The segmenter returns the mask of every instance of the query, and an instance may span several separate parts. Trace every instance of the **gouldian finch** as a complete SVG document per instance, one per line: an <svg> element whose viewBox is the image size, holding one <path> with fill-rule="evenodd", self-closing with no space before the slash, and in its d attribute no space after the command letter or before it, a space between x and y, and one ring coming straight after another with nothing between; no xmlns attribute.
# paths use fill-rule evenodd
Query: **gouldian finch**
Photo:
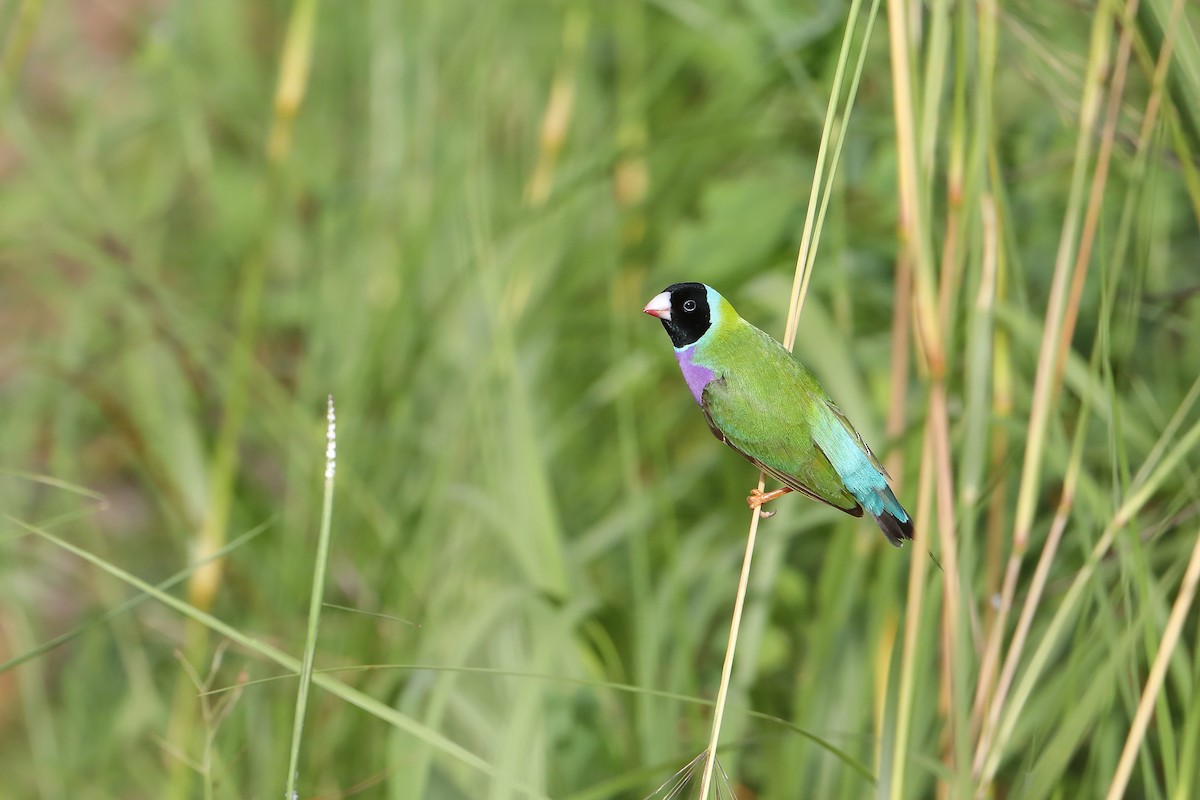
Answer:
<svg viewBox="0 0 1200 800"><path fill-rule="evenodd" d="M741 318L730 303L716 291L703 283L677 283L666 288L647 303L643 311L659 319L671 340L687 386L702 410L714 436L785 486L766 495L755 489L747 500L753 508L794 490L856 517L870 512L890 543L897 546L913 536L912 521L889 487L885 470L843 413L839 410L809 370L775 339Z"/></svg>

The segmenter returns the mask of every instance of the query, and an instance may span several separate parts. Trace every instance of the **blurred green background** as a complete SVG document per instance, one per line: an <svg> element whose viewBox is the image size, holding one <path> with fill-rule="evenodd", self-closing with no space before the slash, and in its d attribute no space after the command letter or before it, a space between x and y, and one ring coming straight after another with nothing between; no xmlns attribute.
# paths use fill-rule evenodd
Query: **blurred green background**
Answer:
<svg viewBox="0 0 1200 800"><path fill-rule="evenodd" d="M321 506L326 395L337 400L339 457L327 589L316 667L390 666L335 675L416 724L406 727L315 687L301 746L300 797L644 799L706 744L743 546L753 469L712 439L686 391L659 325L638 313L646 299L677 280L714 284L754 323L779 337L849 6L835 0L366 0L334 3L137 0L9 1L0 7L4 75L0 95L0 662L0 795L21 798L279 798L284 792L296 686L291 677L203 695L288 671L152 600L97 622L139 592L39 535L48 531L152 583L187 572L169 591L254 639L298 656L303 646ZM912 4L924 221L940 281L962 637L947 668L934 505L918 491L931 394L901 287L897 133L886 12L878 13L795 348L890 467L925 540L896 552L872 525L791 496L762 527L721 751L727 798L951 797L1099 797L1109 785L1195 540L1200 496L1192 437L1200 356L1199 8L1173 2L1048 4ZM1013 721L985 778L971 764L980 725L972 707L1011 537L1039 357L1060 241L1074 240L1100 157L1103 115L1087 110L1088 75L1110 81L1127 30L1132 46L1076 324L1032 485L1034 522L1003 636L1010 637L1057 509L1067 527L1014 663L1030 690L1004 701ZM1128 796L1182 799L1200 794L1200 641L1189 613L1135 769ZM1164 30L1174 50L1146 136ZM914 608L908 575L922 559L924 600ZM194 566L251 530L216 568ZM903 647L911 647L912 682L900 680ZM1059 505L1074 453L1076 485ZM38 644L84 627L46 653ZM1114 544L1089 555L1111 526Z"/></svg>

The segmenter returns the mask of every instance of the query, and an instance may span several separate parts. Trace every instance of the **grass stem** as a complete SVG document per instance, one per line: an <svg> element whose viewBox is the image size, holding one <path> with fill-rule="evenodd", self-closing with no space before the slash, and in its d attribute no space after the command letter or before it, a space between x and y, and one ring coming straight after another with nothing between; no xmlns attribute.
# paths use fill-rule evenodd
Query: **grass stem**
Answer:
<svg viewBox="0 0 1200 800"><path fill-rule="evenodd" d="M823 219L833 188L833 179L863 68L880 1L873 1L853 79L841 118L841 128L827 179L824 168L831 138L838 112L845 72L863 0L853 0L842 44L826 114L802 237L794 273L783 343L789 351L794 347L799 318L807 292ZM736 650L758 526L762 516L762 509L753 509L746 542L746 548L736 594L728 641L700 786L699 799L707 800L712 783L720 734ZM758 487L760 493L765 487L765 474L760 473ZM817 203L819 187L823 187L823 202Z"/></svg>
<svg viewBox="0 0 1200 800"><path fill-rule="evenodd" d="M737 644L745 598L749 580L755 542L760 519L762 515L760 509L754 509L750 523L745 552L735 600L727 648L723 664L721 678L716 701L709 742L706 751L707 755L701 777L699 796L702 800L708 799L717 758L717 750ZM758 487L760 491L764 488L765 480L760 476Z"/></svg>
<svg viewBox="0 0 1200 800"><path fill-rule="evenodd" d="M1168 666L1180 637L1183 625L1190 612L1200 578L1200 531L1198 531L1189 562L1141 696L1136 713L1125 742L1106 800L1118 800L1123 797L1151 715L1162 688Z"/></svg>
<svg viewBox="0 0 1200 800"><path fill-rule="evenodd" d="M316 647L323 604L324 590L331 534L331 521L336 465L336 422L333 396L329 395L327 403L326 467L324 474L324 487L319 537L311 591L307 633L298 684L289 764L287 778L286 798L295 798L298 778L300 748L313 673Z"/></svg>

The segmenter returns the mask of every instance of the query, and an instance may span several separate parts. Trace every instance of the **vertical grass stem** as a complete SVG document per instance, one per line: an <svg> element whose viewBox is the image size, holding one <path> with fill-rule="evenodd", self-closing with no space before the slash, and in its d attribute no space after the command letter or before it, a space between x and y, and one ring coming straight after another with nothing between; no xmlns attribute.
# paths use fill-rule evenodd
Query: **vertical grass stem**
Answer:
<svg viewBox="0 0 1200 800"><path fill-rule="evenodd" d="M842 92L842 86L861 7L862 0L853 0L839 56L824 125L802 239L793 280L783 343L790 351L794 345L799 317L806 294L821 227L832 189L833 168L825 178L824 167ZM763 512L755 508L752 513L727 646L700 786L699 798L705 800L709 797L716 760L716 755L732 671L758 526ZM864 65L866 53L880 1L874 0L842 119L842 124L833 158L834 169L844 141L845 133ZM818 204L818 189L824 177L824 203ZM765 487L765 474L760 473L758 487L761 492Z"/></svg>
<svg viewBox="0 0 1200 800"><path fill-rule="evenodd" d="M303 653L298 686L287 780L286 798L296 797L296 784L298 779L299 755L305 716L312 681L314 660L322 608L331 533L331 519L336 467L336 422L333 396L329 395L327 403L327 425L323 499L317 551L311 589L306 642Z"/></svg>

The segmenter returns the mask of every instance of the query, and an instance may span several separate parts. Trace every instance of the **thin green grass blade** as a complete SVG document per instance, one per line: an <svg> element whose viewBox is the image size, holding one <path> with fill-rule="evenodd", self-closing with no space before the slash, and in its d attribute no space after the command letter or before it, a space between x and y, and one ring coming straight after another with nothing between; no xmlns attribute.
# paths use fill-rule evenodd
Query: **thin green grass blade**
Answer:
<svg viewBox="0 0 1200 800"><path fill-rule="evenodd" d="M324 484L321 519L311 592L307 632L298 684L290 757L286 783L286 798L296 797L296 785L298 781L300 750L306 712L312 679L323 602L331 534L331 521L336 468L336 422L333 396L329 395L327 403L327 425Z"/></svg>
<svg viewBox="0 0 1200 800"><path fill-rule="evenodd" d="M77 626L42 643L30 650L0 663L1 674L42 656L56 648L105 625L118 616L132 610L149 598L148 594L141 594L133 597L93 619ZM231 554L252 541L272 526L274 520L268 520L238 536L214 553L208 559L219 559ZM204 565L205 561L197 561L154 586L157 591L163 593L185 581L192 571Z"/></svg>
<svg viewBox="0 0 1200 800"><path fill-rule="evenodd" d="M140 579L124 570L36 526L10 519L12 523L77 556L245 649L298 675L302 668L302 662L271 646L243 633L237 629ZM325 675L313 674L312 683L383 721L415 737L455 759L498 780L502 779L501 773L492 765L439 733L358 690ZM548 800L543 794L526 791L527 796ZM514 787L525 791L525 786L519 783Z"/></svg>

